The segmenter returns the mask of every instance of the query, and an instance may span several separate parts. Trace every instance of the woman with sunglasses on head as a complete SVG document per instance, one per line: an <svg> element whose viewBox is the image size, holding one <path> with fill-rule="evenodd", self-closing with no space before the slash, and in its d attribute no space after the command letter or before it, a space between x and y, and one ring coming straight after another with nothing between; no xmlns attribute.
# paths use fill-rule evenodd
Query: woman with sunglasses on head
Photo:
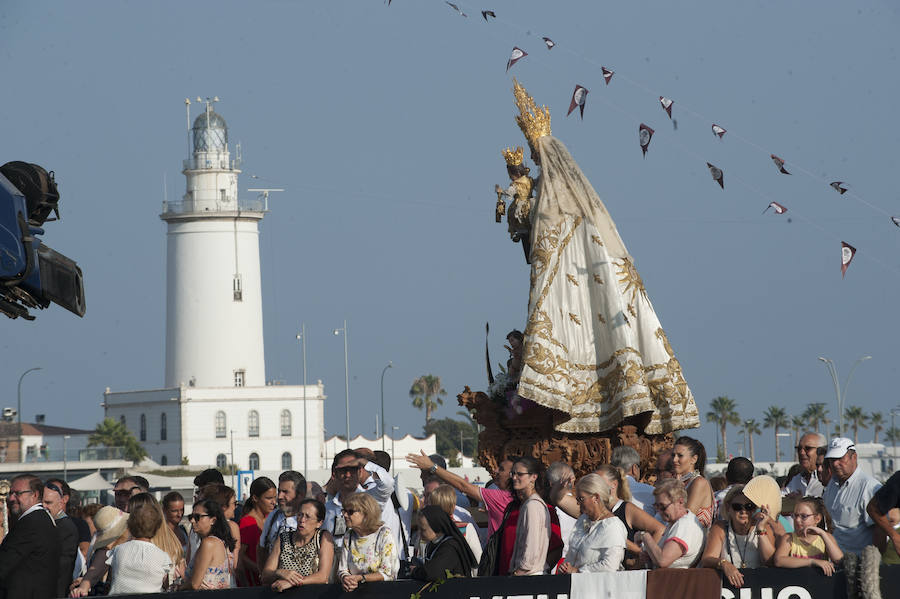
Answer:
<svg viewBox="0 0 900 599"><path fill-rule="evenodd" d="M621 569L626 547L627 537L626 525L609 508L609 504L615 502L616 498L604 477L598 474L589 474L578 480L575 485L575 498L580 508L581 514L574 526L565 560L558 568L558 573L563 574L586 572L617 571Z"/></svg>
<svg viewBox="0 0 900 599"><path fill-rule="evenodd" d="M211 499L204 499L194 505L193 512L189 517L193 530L202 540L185 576L185 590L195 590L226 589L234 587L234 567L233 552L237 544L236 540L232 535L228 522L219 503Z"/></svg>
<svg viewBox="0 0 900 599"><path fill-rule="evenodd" d="M356 590L359 586L371 582L395 580L400 567L399 555L390 530L381 520L381 508L374 498L363 492L357 492L344 499L341 511L348 531L345 535L340 554L338 573L344 591L348 592Z"/></svg>
<svg viewBox="0 0 900 599"><path fill-rule="evenodd" d="M701 442L688 436L681 436L675 442L672 461L676 477L682 482L687 493L686 507L697 516L698 520L703 527L707 529L712 525L715 511L715 501L711 486L703 475L706 463L706 453L705 448Z"/></svg>
<svg viewBox="0 0 900 599"><path fill-rule="evenodd" d="M821 498L806 496L795 503L793 515L794 532L783 536L779 540L774 559L774 566L782 568L818 567L828 576L832 575L835 568L834 564L843 559L843 554L831 532L832 526L831 518Z"/></svg>
<svg viewBox="0 0 900 599"><path fill-rule="evenodd" d="M723 516L727 519L716 521L708 535L706 546L700 566L721 570L732 587L740 588L743 584L743 576L739 569L761 567L770 564L775 551L775 531L771 518L758 511L758 507L743 493L744 485L739 484L732 487L726 495L722 503Z"/></svg>
<svg viewBox="0 0 900 599"><path fill-rule="evenodd" d="M307 498L300 502L297 515L297 530L284 528L279 535L279 542L275 544L267 559L261 578L264 584L271 584L273 589L281 592L289 588L307 584L324 584L330 582L334 558L334 544L332 534L322 529L325 517L325 505L316 499Z"/></svg>
<svg viewBox="0 0 900 599"><path fill-rule="evenodd" d="M625 526L627 534L625 565L626 569L631 569L639 566L638 560L641 548L635 541L636 533L641 532L648 532L657 543L666 528L663 524L644 510L642 505L636 504L632 497L628 482L622 469L607 464L599 467L595 473L604 477L610 489L610 509L614 515L618 517Z"/></svg>
<svg viewBox="0 0 900 599"><path fill-rule="evenodd" d="M652 568L690 568L698 561L703 548L705 533L696 517L686 506L687 494L682 483L677 479L667 479L657 484L653 492L656 499L654 506L658 515L667 525L661 539L657 542L645 532L636 534L636 541L640 541Z"/></svg>

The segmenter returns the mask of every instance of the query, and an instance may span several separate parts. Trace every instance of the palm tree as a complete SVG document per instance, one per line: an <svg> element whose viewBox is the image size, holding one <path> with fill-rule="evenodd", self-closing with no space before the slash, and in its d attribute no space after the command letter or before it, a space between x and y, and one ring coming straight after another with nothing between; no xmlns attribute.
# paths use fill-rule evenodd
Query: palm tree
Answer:
<svg viewBox="0 0 900 599"><path fill-rule="evenodd" d="M780 461L781 451L780 453L779 428L791 426L785 409L777 406L770 406L764 414L764 426L767 428L774 428L775 437L775 457L776 461Z"/></svg>
<svg viewBox="0 0 900 599"><path fill-rule="evenodd" d="M868 428L868 417L859 406L850 406L845 409L844 417L848 424L853 429L854 435L854 444L858 444L858 428Z"/></svg>
<svg viewBox="0 0 900 599"><path fill-rule="evenodd" d="M412 405L418 409L424 409L425 413L426 426L432 419L432 413L438 406L444 404L440 396L446 395L446 391L443 389L440 377L429 374L416 378L413 382L409 392L409 396L412 400Z"/></svg>
<svg viewBox="0 0 900 599"><path fill-rule="evenodd" d="M828 411L824 403L810 403L803 414L804 418L815 431L817 434L819 431L820 424L825 424L827 420Z"/></svg>
<svg viewBox="0 0 900 599"><path fill-rule="evenodd" d="M102 422L98 423L94 431L88 437L88 447L102 446L109 447L123 447L125 459L137 462L148 455L144 448L122 422L106 417Z"/></svg>
<svg viewBox="0 0 900 599"><path fill-rule="evenodd" d="M755 462L755 456L753 438L753 434L762 434L758 423L754 419L750 419L743 422L742 430L749 442L750 461Z"/></svg>
<svg viewBox="0 0 900 599"><path fill-rule="evenodd" d="M791 426L794 432L795 439L794 444L795 448L799 444L800 432L806 425L806 419L802 414L797 416L791 416Z"/></svg>
<svg viewBox="0 0 900 599"><path fill-rule="evenodd" d="M885 438L887 442L900 442L900 428L892 427L886 431Z"/></svg>
<svg viewBox="0 0 900 599"><path fill-rule="evenodd" d="M878 435L881 430L884 430L884 417L882 413L878 412L874 412L869 415L869 421L872 427L874 435L873 443L878 443Z"/></svg>
<svg viewBox="0 0 900 599"><path fill-rule="evenodd" d="M711 410L706 415L707 422L714 422L719 425L722 441L723 453L727 458L727 443L726 428L727 424L737 425L740 424L740 418L736 410L736 401L726 396L719 396L712 400L710 406Z"/></svg>

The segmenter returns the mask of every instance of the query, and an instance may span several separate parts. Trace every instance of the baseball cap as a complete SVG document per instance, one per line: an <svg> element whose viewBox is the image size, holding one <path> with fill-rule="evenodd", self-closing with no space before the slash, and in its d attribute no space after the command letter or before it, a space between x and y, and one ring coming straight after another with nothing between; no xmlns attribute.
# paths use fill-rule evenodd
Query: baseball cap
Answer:
<svg viewBox="0 0 900 599"><path fill-rule="evenodd" d="M825 454L825 458L829 459L834 458L841 458L846 454L849 449L854 449L854 443L851 439L842 437L837 437L832 439Z"/></svg>

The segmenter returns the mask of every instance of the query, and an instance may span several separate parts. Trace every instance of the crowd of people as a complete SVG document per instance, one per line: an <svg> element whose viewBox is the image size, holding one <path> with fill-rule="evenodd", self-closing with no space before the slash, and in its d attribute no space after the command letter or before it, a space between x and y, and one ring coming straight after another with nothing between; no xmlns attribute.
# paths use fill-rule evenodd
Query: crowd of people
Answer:
<svg viewBox="0 0 900 599"><path fill-rule="evenodd" d="M66 481L25 474L13 478L7 501L11 529L0 545L0 597L75 597L267 585L278 591L309 584L339 583L348 593L366 584L407 578L433 582L451 576L521 576L642 569L702 567L716 569L731 586L742 587L744 570L762 567L815 568L830 576L846 554L858 554L870 544L880 548L885 563L900 564L900 471L882 485L860 468L852 440L804 434L797 446L798 463L783 480L755 474L754 464L742 457L731 459L723 476L705 477L706 448L693 437L678 437L672 449L658 456L656 472L641 473L639 453L629 446L615 447L609 463L579 478L568 464L558 462L547 467L531 456L511 456L501 462L487 485L478 485L448 470L441 456L408 455L407 462L421 471L423 494L396 488L388 454L364 449L340 451L333 459L330 479L323 487L295 471L284 471L275 482L263 476L254 480L242 507L218 470L206 470L195 478L195 491L185 523L185 498L173 491L157 501L144 478L130 475L116 481L113 506L76 505ZM478 528L471 510L485 512L487 529ZM640 482L646 473L656 486Z"/></svg>

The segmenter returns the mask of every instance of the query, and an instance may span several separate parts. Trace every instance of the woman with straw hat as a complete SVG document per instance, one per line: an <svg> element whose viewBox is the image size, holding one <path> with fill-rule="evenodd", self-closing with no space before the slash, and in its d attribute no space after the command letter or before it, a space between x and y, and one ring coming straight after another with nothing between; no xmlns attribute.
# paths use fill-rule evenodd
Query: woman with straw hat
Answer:
<svg viewBox="0 0 900 599"><path fill-rule="evenodd" d="M70 588L70 597L82 597L87 596L95 586L107 586L105 580L109 567L106 563L109 551L117 545L127 540L129 536L127 529L128 514L112 506L103 506L92 519L97 530L88 551L89 559L89 566L84 576L75 580ZM104 592L94 594L106 594Z"/></svg>

